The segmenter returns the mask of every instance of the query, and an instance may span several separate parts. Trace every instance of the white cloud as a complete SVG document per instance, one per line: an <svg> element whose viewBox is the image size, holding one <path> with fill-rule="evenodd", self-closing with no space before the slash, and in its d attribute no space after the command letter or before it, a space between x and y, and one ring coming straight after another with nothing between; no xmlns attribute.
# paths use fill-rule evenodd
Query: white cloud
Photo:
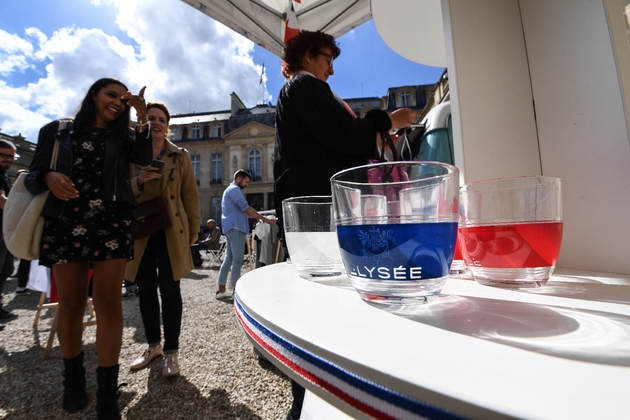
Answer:
<svg viewBox="0 0 630 420"><path fill-rule="evenodd" d="M34 113L20 106L16 106L12 101L0 98L0 120L2 120L0 127L3 133L14 135L20 134L32 142L36 142L39 130L42 126L50 121L50 119L40 114Z"/></svg>
<svg viewBox="0 0 630 420"><path fill-rule="evenodd" d="M21 133L34 143L40 127L51 119L74 115L88 87L98 78L107 76L119 78L134 92L146 85L146 99L165 101L172 114L230 109L230 93L236 92L246 105L253 106L261 99L259 82L261 67L254 64L252 59L253 43L219 24L181 1L139 0L100 0L93 3L114 5L118 10L116 24L128 37L123 41L98 29L83 29L79 21L71 28L60 28L48 38L37 28L26 28L24 37L0 31L0 76L36 68L40 78L35 77L30 83L15 86L0 80L0 126L4 133L15 135Z"/></svg>
<svg viewBox="0 0 630 420"><path fill-rule="evenodd" d="M30 28L25 29L25 34L32 37L36 38L39 43L43 43L47 39L46 35L41 32L38 28L32 27Z"/></svg>
<svg viewBox="0 0 630 420"><path fill-rule="evenodd" d="M23 70L29 67L27 59L31 57L33 53L32 46L29 42L13 34L10 34L0 29L0 45L2 46L0 49L0 75L4 76L9 74L16 70Z"/></svg>
<svg viewBox="0 0 630 420"><path fill-rule="evenodd" d="M174 113L188 112L190 103L192 111L229 109L230 93L234 91L249 106L255 105L260 98L258 86L260 67L254 65L251 57L253 43L216 22L200 12L179 1L165 3L154 0L135 1L109 0L121 10L117 17L117 25L138 43L140 59L130 71L129 77L139 86L148 85L146 97L164 101Z"/></svg>

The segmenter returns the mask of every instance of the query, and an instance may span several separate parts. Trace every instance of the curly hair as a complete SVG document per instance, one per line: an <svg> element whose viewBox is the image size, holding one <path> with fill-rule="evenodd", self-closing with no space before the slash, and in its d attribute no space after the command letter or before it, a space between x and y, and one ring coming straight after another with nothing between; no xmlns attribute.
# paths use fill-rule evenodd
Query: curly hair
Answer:
<svg viewBox="0 0 630 420"><path fill-rule="evenodd" d="M281 71L284 76L287 77L303 68L303 60L307 55L314 59L323 49L330 48L334 59L340 55L341 51L336 42L333 36L320 31L313 32L309 31L302 31L289 40L285 49Z"/></svg>
<svg viewBox="0 0 630 420"><path fill-rule="evenodd" d="M96 104L93 99L105 86L112 84L117 84L123 87L128 92L128 88L122 82L114 78L101 78L94 83L89 89L81 104L78 112L75 117L74 124L74 128L76 132L90 130L96 118ZM124 138L129 136L130 114L129 106L125 105L125 111L110 124L109 129L114 133L116 138Z"/></svg>
<svg viewBox="0 0 630 420"><path fill-rule="evenodd" d="M148 102L146 108L147 114L149 110L149 109L154 108L161 110L166 115L167 123L167 124L171 122L170 121L171 116L169 111L163 102ZM170 139L170 137L172 133L170 129L170 124L167 128L167 132L165 134L165 138Z"/></svg>

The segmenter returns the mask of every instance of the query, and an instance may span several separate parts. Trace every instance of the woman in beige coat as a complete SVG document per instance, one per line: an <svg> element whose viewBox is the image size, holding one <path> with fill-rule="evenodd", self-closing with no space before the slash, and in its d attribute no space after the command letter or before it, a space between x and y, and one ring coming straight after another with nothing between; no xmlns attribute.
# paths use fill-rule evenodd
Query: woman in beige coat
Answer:
<svg viewBox="0 0 630 420"><path fill-rule="evenodd" d="M143 368L155 358L164 355L162 365L162 375L166 377L180 374L177 357L182 316L182 302L179 280L193 269L193 264L189 246L196 242L200 223L200 206L196 180L190 157L187 151L179 148L168 140L170 115L163 103L149 103L146 108L153 141L153 158L164 162L163 170L152 166L134 168L131 181L132 188L139 204L160 196L165 203L173 226L135 241L135 253L134 260L128 262L125 273L125 279L137 282L140 307L148 348L132 363L131 370ZM160 316L160 306L157 290L159 286L162 303L162 323L164 327L164 346L161 345Z"/></svg>

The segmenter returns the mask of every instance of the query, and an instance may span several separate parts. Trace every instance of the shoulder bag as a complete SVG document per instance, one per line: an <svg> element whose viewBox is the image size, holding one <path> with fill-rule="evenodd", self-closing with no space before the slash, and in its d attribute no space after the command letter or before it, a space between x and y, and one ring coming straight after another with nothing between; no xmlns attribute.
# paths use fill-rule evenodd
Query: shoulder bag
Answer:
<svg viewBox="0 0 630 420"><path fill-rule="evenodd" d="M51 190L48 190L36 195L29 192L26 187L24 181L27 174L22 172L15 182L8 196L3 213L3 237L8 250L16 257L27 260L35 260L39 259L40 244L44 225L44 219L41 213ZM50 167L55 171L59 147L59 142L55 139L51 160ZM57 132L65 128L68 120L60 120Z"/></svg>
<svg viewBox="0 0 630 420"><path fill-rule="evenodd" d="M134 211L134 239L140 239L160 231L171 227L172 225L166 205L160 196L140 204ZM169 177L169 179L172 175L174 168L172 168ZM173 163L175 163L176 158L174 155L173 159Z"/></svg>
<svg viewBox="0 0 630 420"><path fill-rule="evenodd" d="M165 204L160 196L139 205L134 211L134 216L135 220L134 225L134 239L140 239L170 227L172 226L170 218Z"/></svg>

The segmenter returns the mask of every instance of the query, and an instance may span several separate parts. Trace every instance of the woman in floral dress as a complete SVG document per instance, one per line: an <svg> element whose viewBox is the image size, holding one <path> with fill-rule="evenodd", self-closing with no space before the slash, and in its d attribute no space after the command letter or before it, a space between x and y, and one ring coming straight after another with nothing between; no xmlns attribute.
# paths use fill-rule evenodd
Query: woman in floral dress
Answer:
<svg viewBox="0 0 630 420"><path fill-rule="evenodd" d="M149 134L143 88L137 96L130 93L125 85L116 79L104 78L95 82L88 90L74 121L53 121L40 130L37 147L25 183L30 192L37 194L50 190L42 215L45 221L40 248L40 264L52 267L59 296L59 304L57 310L59 340L64 359L64 384L63 407L68 413L82 410L88 404L82 346L83 319L88 293L88 271L93 268L92 296L97 318L96 348L98 360L97 377L97 419L120 419L117 398L118 362L122 339L121 285L127 260L133 256L133 208L137 203L129 184L129 163L148 165L151 161L151 139ZM135 130L130 127L130 107L135 108L138 120ZM56 143L58 147L56 166L51 170L51 160Z"/></svg>

